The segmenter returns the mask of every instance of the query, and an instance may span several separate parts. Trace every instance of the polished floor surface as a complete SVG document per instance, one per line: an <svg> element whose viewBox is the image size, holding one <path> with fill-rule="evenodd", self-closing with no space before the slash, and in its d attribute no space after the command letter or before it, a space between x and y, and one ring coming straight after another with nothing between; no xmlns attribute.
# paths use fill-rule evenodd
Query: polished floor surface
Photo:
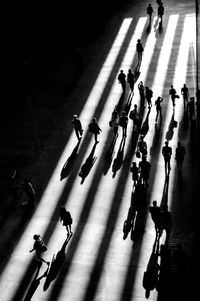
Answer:
<svg viewBox="0 0 200 301"><path fill-rule="evenodd" d="M11 132L13 138L4 139L9 148L2 151L2 156L23 157L25 169L14 161L10 166L19 170L17 181L20 192L23 176L27 176L31 180L36 192L36 206L33 212L28 211L27 206L22 204L27 198L21 191L20 200L14 201L11 193L5 193L6 197L1 202L1 218L0 222L1 246L0 301L37 300L103 301L182 300L192 300L197 290L194 273L194 267L198 267L196 252L199 191L199 124L196 109L191 121L184 105L180 92L184 82L188 86L191 98L196 92L196 70L195 1L177 1L169 0L164 2L165 12L161 28L156 15L157 7L156 0L152 5L154 9L151 26L146 13L147 1L132 3L128 2L127 6L113 16L100 36L91 46L88 55L89 64L70 93L59 105L59 97L43 110L40 105L46 96L44 91L35 91L35 99L27 98L27 108L18 108L19 112L30 110L19 129L16 116L15 126L7 126L8 138ZM140 105L138 86L140 81L153 90L152 107L145 106L143 114L142 131L148 146L147 160L151 163L150 179L147 188L141 187L138 200L132 180L130 166L132 161L139 163L140 159L135 154L139 135L133 131L133 124L129 118L127 136L123 138L119 127L118 136L114 139L113 129L109 127L112 112L116 105L120 111L133 109L134 104ZM172 227L167 247L165 233L156 241L155 229L148 210L154 199L160 206L167 204L172 218ZM128 84L124 96L117 78L118 73L122 68L126 74L129 68L136 69L138 63L135 47L137 39L141 39L144 46L144 51L141 66L135 82L134 94L131 95ZM49 248L43 257L51 263L49 268L44 264L39 268L34 254L29 252L33 245L33 237L34 233L39 233ZM59 209L62 204L71 212L73 218L72 235L68 237L65 229L59 219ZM167 139L172 148L171 171L166 175L161 149ZM180 140L186 149L186 155L183 166L182 174L178 173L175 158L175 150ZM82 122L84 133L82 139L79 143L71 125L72 114L78 114ZM93 135L88 131L88 125L95 115L102 131L98 137L99 143L95 144ZM159 96L163 96L162 111L162 120L155 121L156 114L155 99ZM182 245L186 257L180 267L174 254L178 243ZM168 92L172 84L180 95L174 109ZM124 238L123 226L126 219L133 221L133 230ZM6 187L8 176L11 171L8 167L4 177ZM39 124L44 137L38 136L36 129ZM166 253L162 254L160 245L164 245ZM144 278L146 270L151 276ZM159 272L155 272L155 263Z"/></svg>

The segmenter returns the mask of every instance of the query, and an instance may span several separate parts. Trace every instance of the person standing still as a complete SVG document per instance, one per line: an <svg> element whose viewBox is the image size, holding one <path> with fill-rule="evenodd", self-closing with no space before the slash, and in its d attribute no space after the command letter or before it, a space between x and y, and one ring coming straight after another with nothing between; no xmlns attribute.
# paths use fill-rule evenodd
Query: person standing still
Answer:
<svg viewBox="0 0 200 301"><path fill-rule="evenodd" d="M120 70L120 73L118 75L118 82L121 84L123 93L124 95L126 88L126 76L123 70Z"/></svg>
<svg viewBox="0 0 200 301"><path fill-rule="evenodd" d="M168 141L165 142L165 146L163 146L162 150L162 154L164 158L165 166L165 173L166 175L170 172L171 168L170 163L172 152L172 148L168 145Z"/></svg>
<svg viewBox="0 0 200 301"><path fill-rule="evenodd" d="M142 60L142 57L144 49L142 44L141 39L138 39L136 45L136 49L138 56L138 69L140 68Z"/></svg>
<svg viewBox="0 0 200 301"><path fill-rule="evenodd" d="M181 89L181 93L183 97L184 107L184 109L187 107L189 95L189 91L187 86L186 85L185 83Z"/></svg>
<svg viewBox="0 0 200 301"><path fill-rule="evenodd" d="M77 115L74 115L72 120L72 124L74 128L76 135L79 141L80 140L81 140L83 132L82 125L80 120Z"/></svg>
<svg viewBox="0 0 200 301"><path fill-rule="evenodd" d="M151 25L152 17L153 9L151 4L149 4L147 8L147 13L149 16L149 27Z"/></svg>
<svg viewBox="0 0 200 301"><path fill-rule="evenodd" d="M175 154L175 160L177 164L178 172L180 172L181 174L182 170L183 163L186 153L186 152L185 148L180 141L179 141L177 145L177 146Z"/></svg>
<svg viewBox="0 0 200 301"><path fill-rule="evenodd" d="M163 100L163 98L159 96L155 102L156 108L156 113L157 111L155 122L157 122L159 115L160 117L161 122L162 120L162 116L161 103Z"/></svg>

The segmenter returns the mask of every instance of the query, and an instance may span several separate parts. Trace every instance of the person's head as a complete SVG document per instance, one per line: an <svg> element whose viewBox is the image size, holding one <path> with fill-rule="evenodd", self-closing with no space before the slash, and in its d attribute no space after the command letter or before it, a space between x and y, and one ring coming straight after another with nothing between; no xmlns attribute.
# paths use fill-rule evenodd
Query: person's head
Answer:
<svg viewBox="0 0 200 301"><path fill-rule="evenodd" d="M36 241L40 239L40 235L39 234L35 234L33 237L34 241L35 239Z"/></svg>
<svg viewBox="0 0 200 301"><path fill-rule="evenodd" d="M157 206L157 201L155 200L152 202L153 206Z"/></svg>
<svg viewBox="0 0 200 301"><path fill-rule="evenodd" d="M79 117L77 115L73 115L73 119L77 119Z"/></svg>
<svg viewBox="0 0 200 301"><path fill-rule="evenodd" d="M149 89L148 85L146 88L147 92Z"/></svg>
<svg viewBox="0 0 200 301"><path fill-rule="evenodd" d="M136 41L139 43L142 41L139 39Z"/></svg>
<svg viewBox="0 0 200 301"><path fill-rule="evenodd" d="M123 70L120 70L120 73L123 73Z"/></svg>
<svg viewBox="0 0 200 301"><path fill-rule="evenodd" d="M96 117L93 117L92 122L96 122Z"/></svg>
<svg viewBox="0 0 200 301"><path fill-rule="evenodd" d="M165 141L165 145L168 146L168 141Z"/></svg>
<svg viewBox="0 0 200 301"><path fill-rule="evenodd" d="M186 87L186 84L184 84L184 87Z"/></svg>
<svg viewBox="0 0 200 301"><path fill-rule="evenodd" d="M130 69L127 71L130 73L133 71Z"/></svg>
<svg viewBox="0 0 200 301"><path fill-rule="evenodd" d="M135 103L134 108L137 109L137 104L136 105Z"/></svg>
<svg viewBox="0 0 200 301"><path fill-rule="evenodd" d="M173 88L173 85L171 85L171 88Z"/></svg>

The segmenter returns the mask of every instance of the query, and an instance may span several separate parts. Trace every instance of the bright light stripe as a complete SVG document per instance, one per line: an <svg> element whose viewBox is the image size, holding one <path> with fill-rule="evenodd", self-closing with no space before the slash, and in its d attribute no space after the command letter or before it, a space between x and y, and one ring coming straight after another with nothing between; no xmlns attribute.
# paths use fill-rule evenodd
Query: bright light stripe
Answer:
<svg viewBox="0 0 200 301"><path fill-rule="evenodd" d="M11 256L10 260L0 277L0 291L2 291L5 285L10 284L9 290L4 291L4 301L10 300L15 294L15 292L29 264L32 257L28 252L31 246L30 246L33 234L39 232L42 236L48 226L50 218L56 206L58 200L63 190L67 180L60 181L60 172L65 161L71 150L71 145L74 145L75 138L73 133L70 138L66 147L55 169L38 207L30 222ZM126 18L123 22L118 34L113 44L110 52L104 64L92 90L82 111L80 117L83 122L92 118L96 107L102 94L108 79L123 43L132 20L132 18ZM18 270L18 278L8 282L8 279L12 279L13 269ZM43 227L41 227L41 223L38 224L38 218L42 216ZM44 211L46 216L44 220Z"/></svg>
<svg viewBox="0 0 200 301"><path fill-rule="evenodd" d="M175 74L173 84L177 91L180 96L180 99L176 101L175 116L175 120L177 120L179 126L179 122L182 120L184 112L184 106L181 93L180 92L183 85L186 81L188 56L190 48L190 45L194 43L195 39L195 14L186 15L184 24L183 33L179 50L178 58L176 66ZM172 204L172 200L174 185L173 186L176 170L176 164L172 164L172 169L170 173L170 179L171 185L169 185L169 194L168 192L169 200L169 211ZM169 142L173 150L172 162L174 162L175 150L177 146L178 136L178 127L174 131L173 139ZM193 75L192 79L195 80L195 61L192 70L189 70ZM190 94L193 95L195 94L195 87L192 94L190 89ZM187 81L187 86L191 87L190 85ZM194 85L192 81L191 86Z"/></svg>
<svg viewBox="0 0 200 301"><path fill-rule="evenodd" d="M111 203L117 183L117 181L112 179L112 172L111 168L105 178L103 175L97 190L88 219L87 224L84 228L79 244L79 246L75 252L71 266L69 270L63 286L63 291L60 292L59 299L61 299L71 294L70 289L67 285L68 281L77 281L76 273L79 272L75 270L74 266L78 268L77 262L79 262L79 258L82 258L86 250L90 257L89 262L92 269L92 263L95 259L99 244L101 243L101 239L104 233L105 228L101 222L105 223L109 214ZM80 178L77 178L75 181L68 199L67 206L73 213L75 223L73 227L75 233L77 225L81 226L79 220L84 206L84 202L92 183L96 168L97 161L85 181L83 185L80 185ZM106 142L110 129L108 125L114 106L118 103L122 91L120 86L114 82L101 115L98 121L99 124L102 129L102 133L100 136L100 144L97 145L97 149L95 153L98 159L103 152L103 148ZM126 51L123 61L119 70L122 69L128 62L128 66L131 64L134 54L136 40L141 37L147 18L140 18L135 29L133 36ZM72 294L76 294L76 299L84 293L80 290L85 286L84 282L90 277L86 277L80 278L83 283L79 283L77 290ZM55 245L54 240L58 235L54 232L48 245L50 249ZM99 228L96 228L97 234L93 228L94 220L97 221L97 216L99 221ZM90 237L91 231L98 240L88 240L88 244L86 241L86 237ZM115 149L118 149L121 138L121 127L119 130L119 137L117 141ZM85 275L89 274L88 266L86 265ZM88 149L91 150L94 142L92 140ZM51 295L51 288L47 290L47 295ZM127 141L126 143L124 153L126 153ZM119 175L120 171L116 174L116 179ZM83 161L83 163L88 155L87 153ZM77 195L77 188L78 187L79 192ZM81 267L83 273L84 266ZM108 186L108 190L104 188ZM105 196L101 197L103 193ZM133 40L134 42L134 49L133 46Z"/></svg>
<svg viewBox="0 0 200 301"><path fill-rule="evenodd" d="M187 59L189 48L190 38L187 32L191 29L191 19L190 22L187 14L185 20L181 41L178 57L178 60L175 72L175 77L173 81L174 86L179 92L178 87L181 88L184 82L186 74L187 68ZM148 214L146 226L146 230L144 234L141 249L141 253L138 265L141 267L146 258L146 263L148 262L155 237L155 231L152 220ZM164 184L165 177L164 173L164 161L161 152L157 161L157 169L156 176L154 180L154 185L151 192L151 203L155 198L159 204L161 200ZM140 280L135 282L133 288L134 300L139 301L141 298L139 286L140 288L142 284L141 280L145 271L144 268L136 271L136 280ZM161 147L164 145L165 137L172 114L172 110L171 99L168 107L167 107L165 127L164 126ZM173 186L174 173L174 169L172 164L172 169L170 175L169 184L168 197L169 211L171 204L171 198ZM183 107L182 98L176 101L177 105L175 111L175 119L179 121L181 120L181 115L183 111ZM176 145L175 141L177 141L178 127L174 132L173 138L169 143L173 150L173 155L171 160L173 163L174 157L174 152ZM157 300L157 290L152 290L150 296L152 300ZM162 236L160 243L165 243ZM161 186L161 189L157 188ZM159 70L159 64L158 67Z"/></svg>

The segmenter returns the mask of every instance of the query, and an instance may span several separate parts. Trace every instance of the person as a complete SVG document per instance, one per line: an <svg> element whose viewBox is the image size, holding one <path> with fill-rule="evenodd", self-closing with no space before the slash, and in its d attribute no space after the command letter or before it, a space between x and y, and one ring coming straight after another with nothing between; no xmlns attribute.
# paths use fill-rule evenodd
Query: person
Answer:
<svg viewBox="0 0 200 301"><path fill-rule="evenodd" d="M136 45L136 49L138 56L138 67L140 67L142 60L142 56L144 49L142 43L140 39L138 39Z"/></svg>
<svg viewBox="0 0 200 301"><path fill-rule="evenodd" d="M181 173L182 169L184 158L186 154L186 152L185 147L181 144L180 140L177 145L177 147L175 153L175 158L177 165L179 173L180 171Z"/></svg>
<svg viewBox="0 0 200 301"><path fill-rule="evenodd" d="M96 117L93 117L92 121L89 125L88 128L89 126L89 131L94 134L95 142L95 143L99 143L99 140L98 142L97 137L100 133L102 131L98 124L96 120Z"/></svg>
<svg viewBox="0 0 200 301"><path fill-rule="evenodd" d="M61 206L60 209L60 220L66 228L67 232L68 235L72 234L71 228L73 221L72 216L71 218L71 214L70 212L66 210L64 206Z"/></svg>
<svg viewBox="0 0 200 301"><path fill-rule="evenodd" d="M145 106L144 107L145 99L145 88L142 81L140 81L138 85L138 88L140 96L140 103L142 110Z"/></svg>
<svg viewBox="0 0 200 301"><path fill-rule="evenodd" d="M153 220L156 232L156 234L160 234L161 220L161 208L157 205L157 201L155 199L152 203L152 206L149 207L149 211L151 215L152 220Z"/></svg>
<svg viewBox="0 0 200 301"><path fill-rule="evenodd" d="M79 141L80 140L81 140L83 132L82 125L80 120L77 115L74 115L72 120L72 124L74 128L76 135Z"/></svg>
<svg viewBox="0 0 200 301"><path fill-rule="evenodd" d="M164 13L164 7L163 2L160 2L160 4L158 4L158 12L157 10L158 17L160 20L160 26L162 26L163 17Z"/></svg>
<svg viewBox="0 0 200 301"><path fill-rule="evenodd" d="M168 210L168 205L164 205L161 211L161 231L165 230L166 232L166 239L165 243L167 246L169 241L172 225L172 221L171 214Z"/></svg>
<svg viewBox="0 0 200 301"><path fill-rule="evenodd" d="M125 93L126 87L126 76L123 70L120 70L120 73L118 75L118 82L121 84L123 93Z"/></svg>
<svg viewBox="0 0 200 301"><path fill-rule="evenodd" d="M152 17L153 9L151 4L149 4L146 11L147 11L147 13L149 16L149 26L151 23Z"/></svg>
<svg viewBox="0 0 200 301"><path fill-rule="evenodd" d="M155 102L156 108L156 112L157 112L155 121L157 122L159 116L160 116L160 120L162 120L162 116L161 103L163 100L163 98L159 96L156 100Z"/></svg>
<svg viewBox="0 0 200 301"><path fill-rule="evenodd" d="M47 261L42 257L44 252L47 251L47 247L39 234L34 234L33 238L35 241L33 247L29 252L31 252L35 251L38 259L40 262L44 262L45 263L49 266L50 262Z"/></svg>
<svg viewBox="0 0 200 301"><path fill-rule="evenodd" d="M145 92L146 99L148 104L148 107L149 109L152 105L151 99L153 96L153 91L148 87L146 87Z"/></svg>
<svg viewBox="0 0 200 301"><path fill-rule="evenodd" d="M30 208L33 208L35 204L35 191L31 182L26 178L24 178L24 182L23 182L22 186L28 198L28 203L27 203Z"/></svg>
<svg viewBox="0 0 200 301"><path fill-rule="evenodd" d="M142 118L138 112L137 110L137 106L135 103L134 108L134 109L130 111L129 116L130 119L133 120L133 131L137 132L139 130Z"/></svg>
<svg viewBox="0 0 200 301"><path fill-rule="evenodd" d="M113 128L114 134L114 136L118 136L118 131L119 115L117 110L116 107L115 107L112 113L111 120L109 122L109 126Z"/></svg>
<svg viewBox="0 0 200 301"><path fill-rule="evenodd" d="M146 156L143 156L141 161L139 163L139 170L141 179L145 188L147 187L148 183L148 181L150 173L151 166L150 162L147 161Z"/></svg>
<svg viewBox="0 0 200 301"><path fill-rule="evenodd" d="M139 178L139 169L136 163L137 162L132 162L130 169L130 171L132 174L132 179L135 186L137 185Z"/></svg>
<svg viewBox="0 0 200 301"><path fill-rule="evenodd" d="M135 91L134 90L134 83L135 79L134 78L134 74L132 70L130 69L129 68L127 75L127 82L129 83L131 92Z"/></svg>
<svg viewBox="0 0 200 301"><path fill-rule="evenodd" d="M189 90L187 86L186 85L185 83L181 89L181 93L183 96L184 108L186 108L188 103L189 94Z"/></svg>
<svg viewBox="0 0 200 301"><path fill-rule="evenodd" d="M174 110L175 104L175 99L180 97L178 96L176 91L174 87L173 86L172 84L171 87L169 91L169 94L171 97L173 108Z"/></svg>
<svg viewBox="0 0 200 301"><path fill-rule="evenodd" d="M195 110L194 97L190 97L190 100L187 105L187 113L189 113L190 124L191 122L191 125L193 121L195 116L194 117L195 113Z"/></svg>
<svg viewBox="0 0 200 301"><path fill-rule="evenodd" d="M164 158L165 164L165 172L166 174L170 172L171 168L170 163L172 152L172 148L168 145L168 141L165 142L165 146L163 146L162 150L162 154Z"/></svg>
<svg viewBox="0 0 200 301"><path fill-rule="evenodd" d="M122 136L125 137L127 136L127 132L128 118L125 111L123 111L119 119L119 124L122 128Z"/></svg>
<svg viewBox="0 0 200 301"><path fill-rule="evenodd" d="M138 146L137 147L140 152L141 152L142 156L146 156L147 154L147 144L144 140L144 136L142 135L141 134L140 139L138 142Z"/></svg>

